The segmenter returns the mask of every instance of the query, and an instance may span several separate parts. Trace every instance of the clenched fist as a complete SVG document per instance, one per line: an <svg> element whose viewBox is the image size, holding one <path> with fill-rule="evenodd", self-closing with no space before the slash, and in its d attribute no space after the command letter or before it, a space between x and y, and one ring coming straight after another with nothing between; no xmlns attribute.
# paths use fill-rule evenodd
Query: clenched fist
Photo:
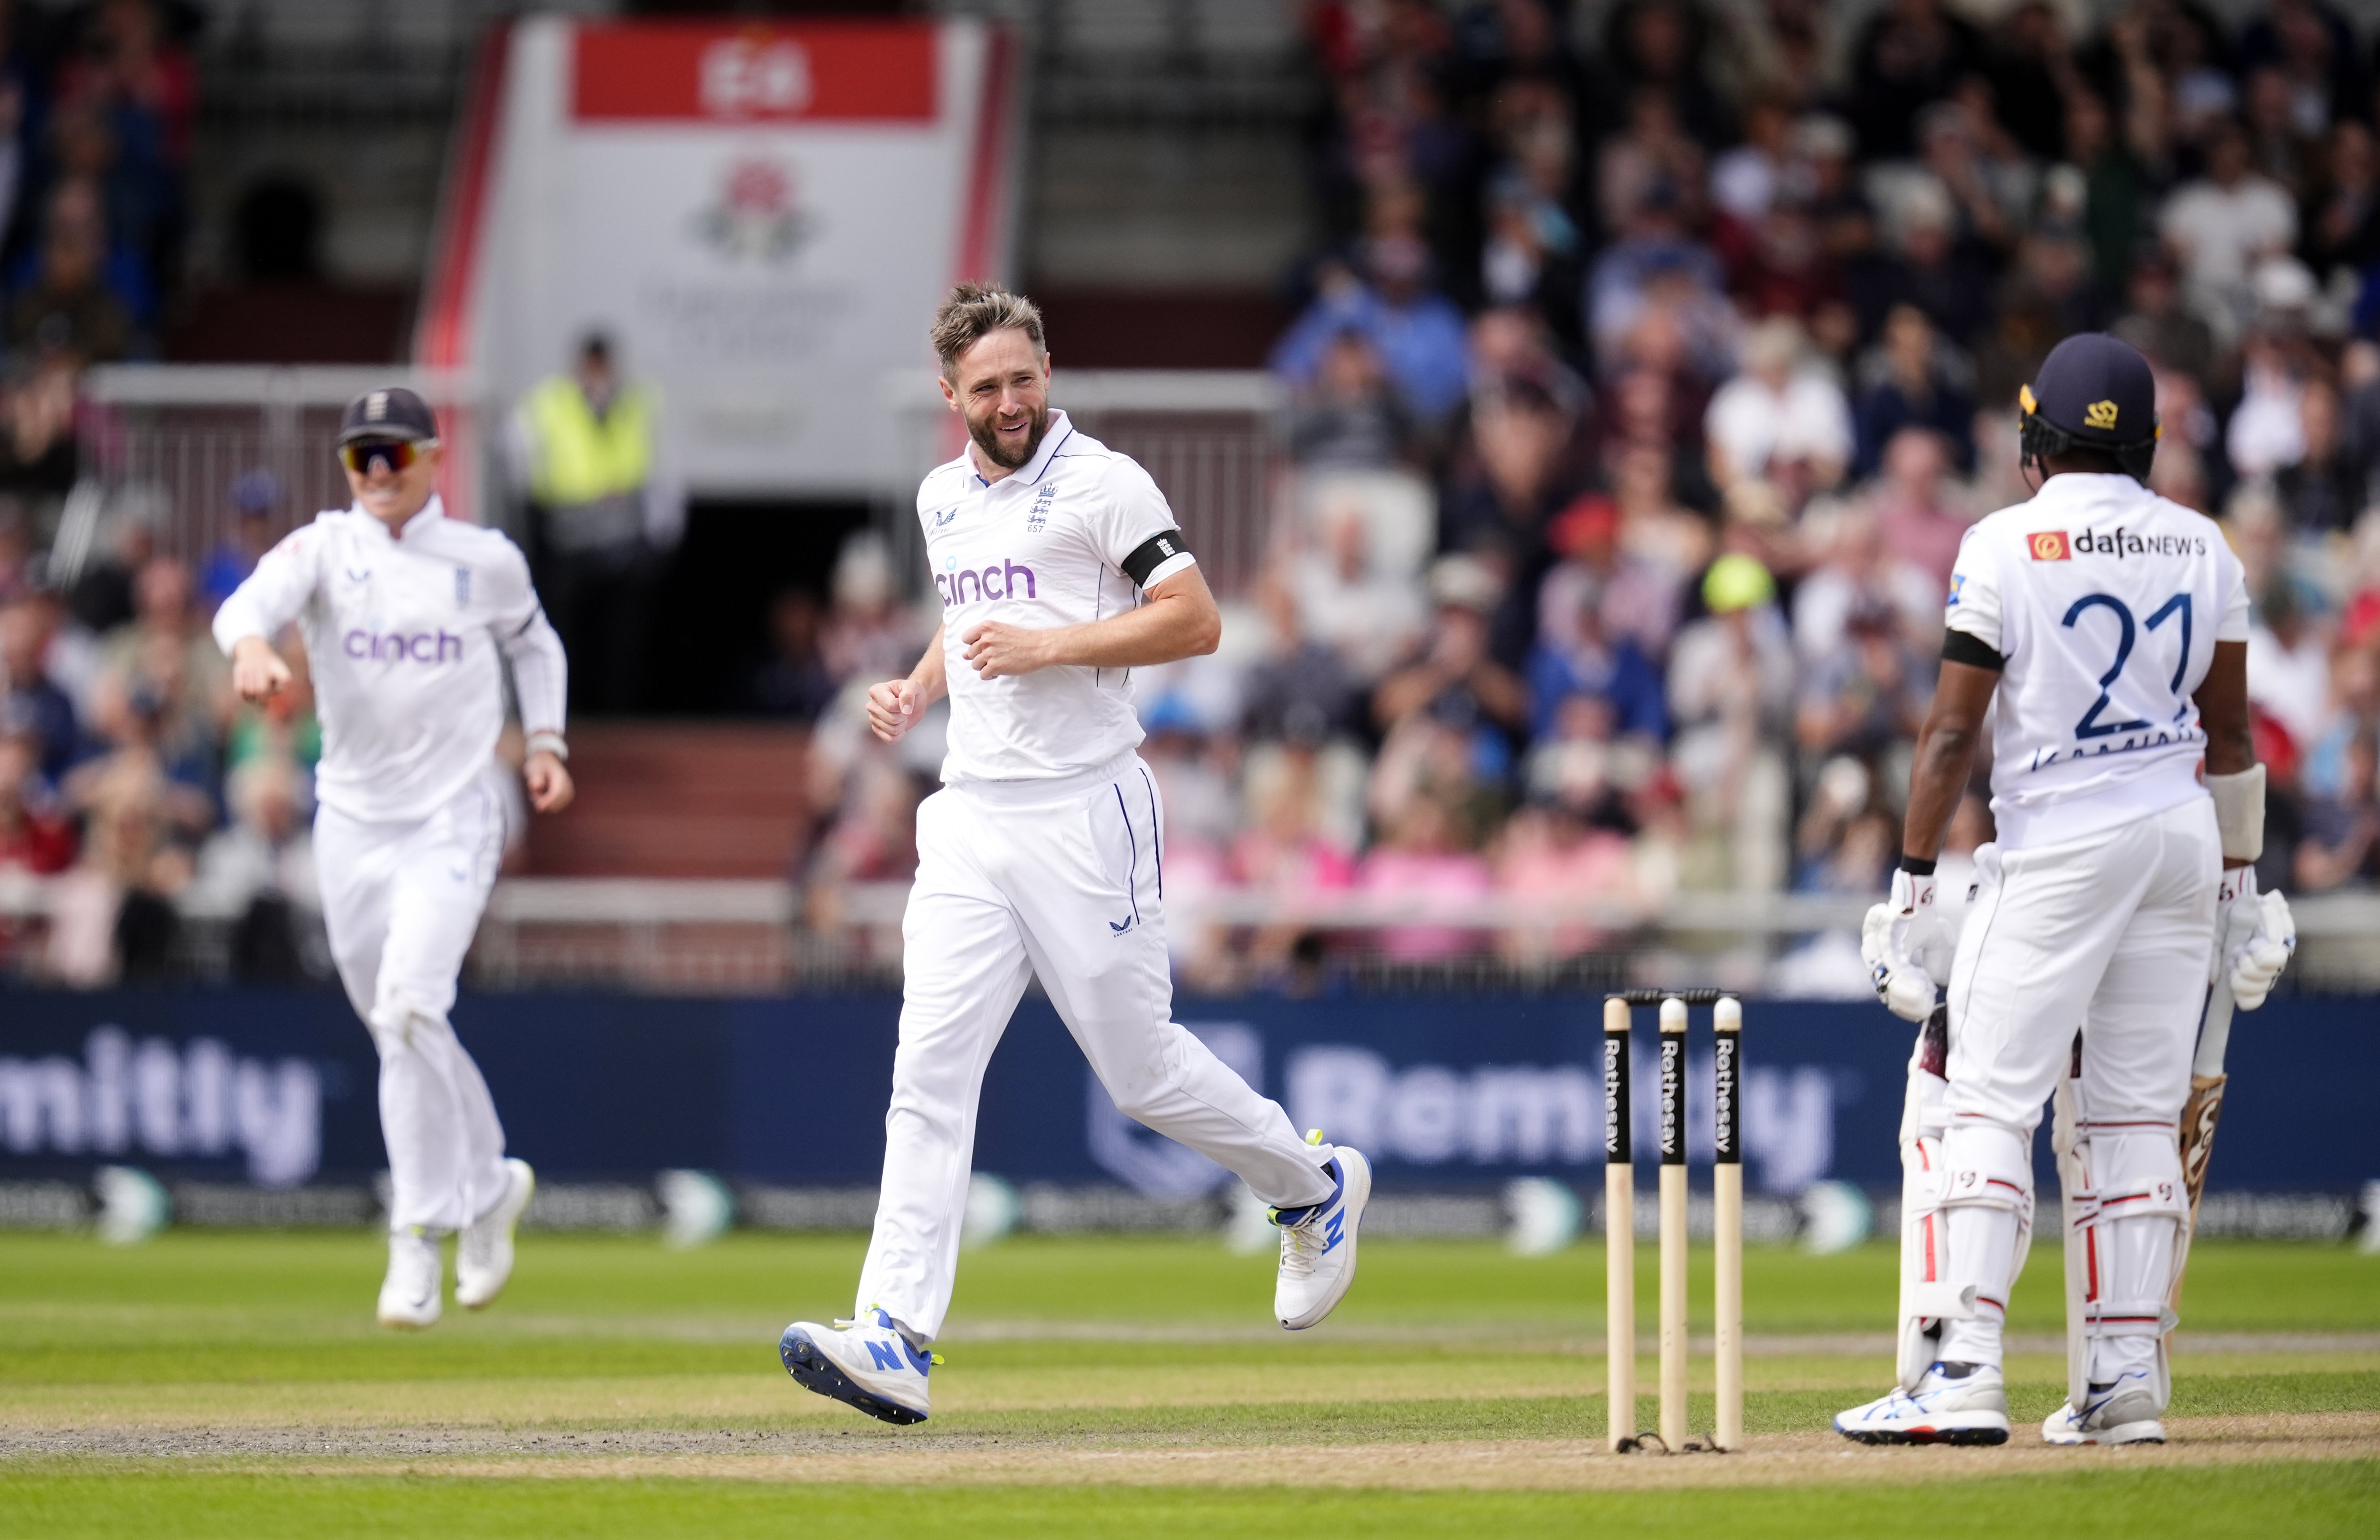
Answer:
<svg viewBox="0 0 2380 1540"><path fill-rule="evenodd" d="M1048 633L996 622L983 622L963 633L964 659L983 679L1026 674L1049 665Z"/></svg>
<svg viewBox="0 0 2380 1540"><path fill-rule="evenodd" d="M233 655L233 685L241 698L258 704L288 689L293 680L292 671L267 641L258 637L248 637L237 642Z"/></svg>
<svg viewBox="0 0 2380 1540"><path fill-rule="evenodd" d="M529 754L523 766L524 783L532 806L539 813L558 812L568 806L575 796L575 784L566 768L559 757L551 752L540 751Z"/></svg>
<svg viewBox="0 0 2380 1540"><path fill-rule="evenodd" d="M897 741L921 719L927 703L922 690L914 680L905 679L878 684L870 687L868 697L868 715L870 728L880 740L889 743Z"/></svg>

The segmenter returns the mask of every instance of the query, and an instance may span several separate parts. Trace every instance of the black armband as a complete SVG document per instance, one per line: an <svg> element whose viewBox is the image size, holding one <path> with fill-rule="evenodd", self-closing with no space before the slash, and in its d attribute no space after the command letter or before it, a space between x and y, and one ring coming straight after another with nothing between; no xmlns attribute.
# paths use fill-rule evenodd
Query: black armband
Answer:
<svg viewBox="0 0 2380 1540"><path fill-rule="evenodd" d="M1150 575L1160 565L1176 556L1186 553L1187 548L1179 528L1169 530L1149 539L1127 555L1120 564L1123 572L1137 586L1145 586Z"/></svg>
<svg viewBox="0 0 2380 1540"><path fill-rule="evenodd" d="M1935 875L1937 864L1936 860L1920 858L1902 854L1899 863L1899 868L1915 877L1925 877Z"/></svg>
<svg viewBox="0 0 2380 1540"><path fill-rule="evenodd" d="M2003 655L1969 633L1953 629L1946 631L1941 654L1942 661L1998 672L2004 671L2007 660Z"/></svg>

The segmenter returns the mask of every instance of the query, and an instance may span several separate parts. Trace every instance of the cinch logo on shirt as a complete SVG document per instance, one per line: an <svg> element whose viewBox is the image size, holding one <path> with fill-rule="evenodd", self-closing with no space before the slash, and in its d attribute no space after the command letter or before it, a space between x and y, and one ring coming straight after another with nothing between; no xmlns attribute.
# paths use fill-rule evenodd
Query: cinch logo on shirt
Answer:
<svg viewBox="0 0 2380 1540"><path fill-rule="evenodd" d="M352 659L393 662L410 661L430 663L440 663L463 658L464 647L462 637L444 631L420 632L408 635L375 633L358 628L345 634L342 649Z"/></svg>
<svg viewBox="0 0 2380 1540"><path fill-rule="evenodd" d="M2034 533L2028 539L2028 547L2031 557L2037 561L2061 561L2070 559L2071 553L2069 537L2065 531Z"/></svg>
<svg viewBox="0 0 2380 1540"><path fill-rule="evenodd" d="M1035 575L1031 567L1003 559L1001 563L985 566L981 570L959 569L935 575L936 588L946 608L973 600L1012 599L1018 580L1021 576L1028 599L1038 597ZM949 560L954 567L955 557Z"/></svg>

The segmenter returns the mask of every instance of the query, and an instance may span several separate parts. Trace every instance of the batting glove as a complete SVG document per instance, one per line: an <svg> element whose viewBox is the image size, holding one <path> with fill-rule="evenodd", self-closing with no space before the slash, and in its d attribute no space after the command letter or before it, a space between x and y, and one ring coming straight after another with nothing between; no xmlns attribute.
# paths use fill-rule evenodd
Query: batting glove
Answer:
<svg viewBox="0 0 2380 1540"><path fill-rule="evenodd" d="M1888 901L1871 907L1863 923L1862 953L1880 1001L1900 1017L1921 1024L1931 1014L1937 1000L1937 973L1947 978L1956 938L1937 907L1936 877L1895 870Z"/></svg>
<svg viewBox="0 0 2380 1540"><path fill-rule="evenodd" d="M2252 867L2225 871L2218 907L2217 943L2210 973L2216 978L2228 974L2235 1005L2243 1011L2261 1007L2293 952L2296 942L2294 921L2283 894L2277 891L2258 894Z"/></svg>

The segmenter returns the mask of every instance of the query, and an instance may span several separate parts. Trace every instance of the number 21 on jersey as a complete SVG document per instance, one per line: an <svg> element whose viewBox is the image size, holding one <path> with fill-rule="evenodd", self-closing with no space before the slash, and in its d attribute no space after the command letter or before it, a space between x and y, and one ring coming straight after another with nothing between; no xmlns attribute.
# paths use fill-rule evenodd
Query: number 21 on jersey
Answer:
<svg viewBox="0 0 2380 1540"><path fill-rule="evenodd" d="M2099 695L2074 726L2074 737L2081 743L2152 727L2146 720L2107 721L2100 720L2111 704L2111 687L2121 677L2136 644L2139 628L2129 606L2120 598L2103 592L2095 592L2077 599L2064 613L2062 624L2071 630L2094 608L2103 608L2112 614L2118 625L2112 660L2098 678ZM2148 616L2144 628L2155 632L2168 621L2179 618L2179 654L2168 685L2168 694L2179 703L2169 721L2178 722L2189 712L2192 703L2182 693L2191 656L2192 634L2192 601L2189 592L2176 592Z"/></svg>

